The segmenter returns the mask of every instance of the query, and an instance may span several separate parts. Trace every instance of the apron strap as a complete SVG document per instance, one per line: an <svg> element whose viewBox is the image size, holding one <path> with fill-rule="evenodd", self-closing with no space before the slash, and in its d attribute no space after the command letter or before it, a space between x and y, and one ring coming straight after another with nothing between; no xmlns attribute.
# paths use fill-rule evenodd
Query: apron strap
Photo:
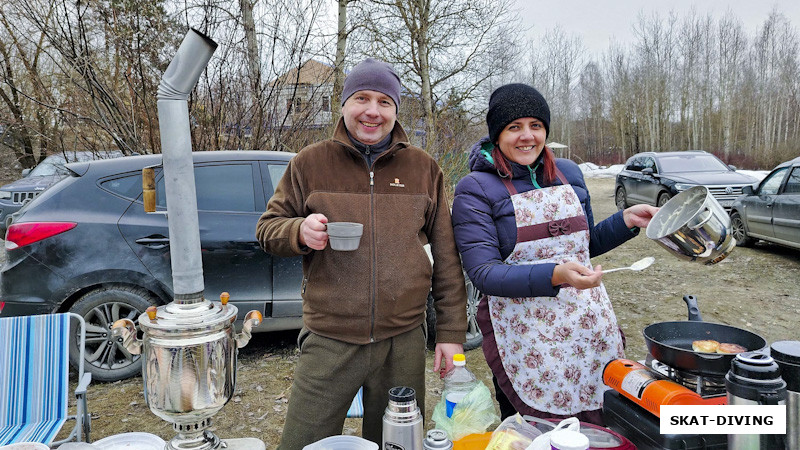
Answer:
<svg viewBox="0 0 800 450"><path fill-rule="evenodd" d="M518 194L518 192L511 182L509 178L507 178L501 177L501 180L507 189L509 193L513 196Z"/></svg>
<svg viewBox="0 0 800 450"><path fill-rule="evenodd" d="M566 180L566 178L560 170L556 167L556 173L557 177L563 185L567 185L569 184Z"/></svg>

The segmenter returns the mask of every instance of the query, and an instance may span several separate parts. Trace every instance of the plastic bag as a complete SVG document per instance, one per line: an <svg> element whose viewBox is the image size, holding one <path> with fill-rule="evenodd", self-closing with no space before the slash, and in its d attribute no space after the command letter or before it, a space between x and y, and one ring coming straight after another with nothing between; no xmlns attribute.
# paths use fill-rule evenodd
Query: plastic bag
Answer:
<svg viewBox="0 0 800 450"><path fill-rule="evenodd" d="M443 396L441 400L436 406L432 416L436 428L447 432L450 439L454 441L470 434L486 432L490 426L499 420L490 391L482 382L478 382L476 386L464 397L457 403L453 411L452 417L447 417L445 400Z"/></svg>
<svg viewBox="0 0 800 450"><path fill-rule="evenodd" d="M551 450L550 437L556 430L566 429L577 432L580 432L580 421L575 417L571 417L563 420L552 430L542 434L535 439L533 441L525 450Z"/></svg>
<svg viewBox="0 0 800 450"><path fill-rule="evenodd" d="M526 422L518 413L505 419L492 434L489 442L486 448L488 450L525 450L536 438L542 434L540 430Z"/></svg>

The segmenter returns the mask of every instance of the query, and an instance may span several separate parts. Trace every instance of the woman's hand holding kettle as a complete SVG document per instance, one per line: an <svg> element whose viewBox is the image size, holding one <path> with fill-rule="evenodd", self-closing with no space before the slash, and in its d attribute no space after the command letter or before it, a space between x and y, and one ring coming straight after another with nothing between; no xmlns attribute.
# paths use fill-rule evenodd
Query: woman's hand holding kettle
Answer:
<svg viewBox="0 0 800 450"><path fill-rule="evenodd" d="M625 209L623 212L623 218L626 225L629 228L637 227L642 228L646 228L649 224L653 216L658 212L659 208L653 206L642 204L638 204Z"/></svg>

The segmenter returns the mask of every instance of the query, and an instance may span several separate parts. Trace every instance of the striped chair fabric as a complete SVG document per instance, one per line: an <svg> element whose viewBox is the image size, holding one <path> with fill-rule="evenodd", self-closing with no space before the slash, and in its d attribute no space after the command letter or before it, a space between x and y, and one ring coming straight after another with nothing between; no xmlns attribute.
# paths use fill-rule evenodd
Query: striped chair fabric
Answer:
<svg viewBox="0 0 800 450"><path fill-rule="evenodd" d="M347 413L347 418L358 418L363 417L364 412L363 401L363 387L359 389L356 395L352 401L349 409Z"/></svg>
<svg viewBox="0 0 800 450"><path fill-rule="evenodd" d="M69 365L68 351L70 314L49 314L45 315L0 318L0 446L17 442L36 442L50 444L67 419Z"/></svg>

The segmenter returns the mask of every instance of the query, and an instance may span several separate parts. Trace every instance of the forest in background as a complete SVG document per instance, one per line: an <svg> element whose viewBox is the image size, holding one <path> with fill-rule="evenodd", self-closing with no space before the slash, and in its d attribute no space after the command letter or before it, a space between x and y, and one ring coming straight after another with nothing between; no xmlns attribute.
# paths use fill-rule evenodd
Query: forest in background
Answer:
<svg viewBox="0 0 800 450"><path fill-rule="evenodd" d="M798 155L800 139L800 42L796 27L776 9L754 33L747 33L734 11L720 18L695 13L639 14L630 25L636 34L633 42L611 45L600 55L590 55L581 40L562 29L520 22L510 0L172 0L105 0L82 2L62 0L11 0L0 9L0 153L13 156L22 168L32 167L46 155L69 150L120 149L124 154L161 152L155 97L160 78L190 26L213 38L220 45L189 101L194 150L253 149L293 151L330 134L330 127L311 127L312 110L307 111L308 120L286 109L286 90L307 105L319 104L313 97L325 91L297 88L286 75L312 59L331 66L329 107L336 116L343 77L349 68L369 55L393 63L405 87L399 118L414 142L436 157L455 180L466 168L464 151L485 132L485 112L491 90L507 82L525 82L538 88L548 100L552 114L549 140L569 146L562 155L578 162L619 163L635 152L700 149L715 153L727 163L750 169L766 169Z"/></svg>

